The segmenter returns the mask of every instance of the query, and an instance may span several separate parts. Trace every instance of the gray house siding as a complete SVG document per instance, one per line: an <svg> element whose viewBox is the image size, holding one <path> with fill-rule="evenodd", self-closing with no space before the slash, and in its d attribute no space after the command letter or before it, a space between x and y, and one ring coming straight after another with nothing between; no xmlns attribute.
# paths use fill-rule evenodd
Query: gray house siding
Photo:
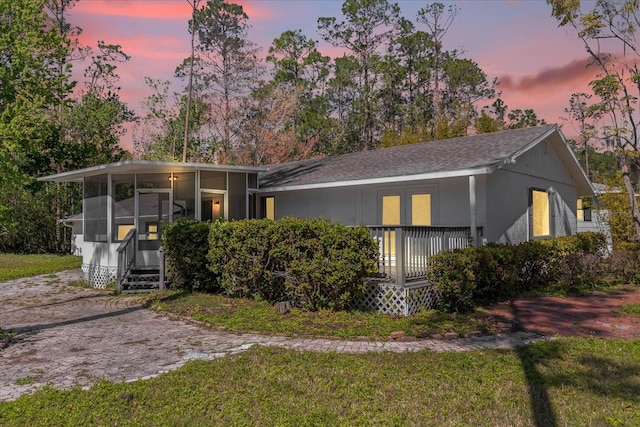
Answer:
<svg viewBox="0 0 640 427"><path fill-rule="evenodd" d="M431 225L456 226L468 226L470 221L469 177L458 177L446 179L400 182L394 184L353 186L263 193L260 197L275 197L275 219L287 216L293 216L301 218L319 218L330 219L346 225L380 225L382 221L382 197L386 195L399 195L401 202L401 223L409 226L411 222L411 209L410 202L412 194L431 193ZM476 185L477 201L476 211L478 227L484 226L486 214L485 176L478 176Z"/></svg>
<svg viewBox="0 0 640 427"><path fill-rule="evenodd" d="M286 216L291 216L310 219L315 218L331 219L346 225L356 225L360 223L358 213L359 201L362 196L360 186L353 186L349 187L317 189L270 193L263 194L262 197L275 197L275 218L279 219Z"/></svg>
<svg viewBox="0 0 640 427"><path fill-rule="evenodd" d="M549 191L551 203L551 235L560 236L576 234L576 209L577 191L575 181L568 173L554 150L543 142L519 157L515 164L508 165L487 177L487 222L492 225L484 230L488 241L511 244L520 243L531 239L531 226L530 222L531 208L531 189Z"/></svg>

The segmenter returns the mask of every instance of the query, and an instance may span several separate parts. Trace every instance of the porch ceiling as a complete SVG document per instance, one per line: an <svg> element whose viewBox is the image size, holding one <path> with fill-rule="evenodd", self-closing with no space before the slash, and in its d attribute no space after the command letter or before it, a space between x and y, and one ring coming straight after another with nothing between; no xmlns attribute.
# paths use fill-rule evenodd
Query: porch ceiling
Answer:
<svg viewBox="0 0 640 427"><path fill-rule="evenodd" d="M166 162L138 160L130 160L121 162L101 165L83 169L46 176L38 178L38 181L67 182L81 182L84 178L108 173L117 174L152 173L177 173L192 172L197 170L204 171L235 172L254 173L263 172L268 169L264 167L254 167L223 165L218 165L199 163L188 163Z"/></svg>

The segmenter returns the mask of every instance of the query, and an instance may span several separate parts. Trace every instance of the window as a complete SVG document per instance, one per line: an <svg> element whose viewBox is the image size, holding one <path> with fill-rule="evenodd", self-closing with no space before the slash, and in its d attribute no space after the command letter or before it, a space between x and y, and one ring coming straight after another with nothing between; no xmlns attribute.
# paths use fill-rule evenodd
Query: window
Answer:
<svg viewBox="0 0 640 427"><path fill-rule="evenodd" d="M382 197L382 225L401 225L400 204L400 195L389 195ZM395 259L396 251L396 231L385 231L382 243L381 253L383 253L390 258L388 260L390 263L392 258Z"/></svg>
<svg viewBox="0 0 640 427"><path fill-rule="evenodd" d="M415 226L431 226L431 194L412 194L411 199L411 224Z"/></svg>
<svg viewBox="0 0 640 427"><path fill-rule="evenodd" d="M382 225L401 225L400 214L400 195L391 195L389 196L382 196Z"/></svg>
<svg viewBox="0 0 640 427"><path fill-rule="evenodd" d="M158 223L146 223L147 239L150 240L158 240Z"/></svg>
<svg viewBox="0 0 640 427"><path fill-rule="evenodd" d="M532 200L532 237L550 236L550 196L548 192L540 190L532 190L531 194Z"/></svg>
<svg viewBox="0 0 640 427"><path fill-rule="evenodd" d="M592 220L591 213L591 209L589 208L585 208L582 199L578 199L577 202L577 209L576 214L578 222L579 221L589 222Z"/></svg>
<svg viewBox="0 0 640 427"><path fill-rule="evenodd" d="M114 192L112 206L112 228L113 226L112 236L113 242L119 242L123 240L130 229L134 227L135 175L113 175L112 178Z"/></svg>
<svg viewBox="0 0 640 427"><path fill-rule="evenodd" d="M581 200L583 199L578 199L577 202L577 212L576 210L577 220L580 221L584 221L583 201Z"/></svg>
<svg viewBox="0 0 640 427"><path fill-rule="evenodd" d="M84 183L84 240L90 242L107 242L107 191L108 187L107 180L107 174L85 178Z"/></svg>
<svg viewBox="0 0 640 427"><path fill-rule="evenodd" d="M127 235L129 231L133 229L135 225L129 224L120 224L118 225L117 226L117 233L116 237L117 241L123 241Z"/></svg>
<svg viewBox="0 0 640 427"><path fill-rule="evenodd" d="M264 200L264 204L263 217L267 219L274 220L275 218L275 197L271 196L270 197L266 197L262 200Z"/></svg>

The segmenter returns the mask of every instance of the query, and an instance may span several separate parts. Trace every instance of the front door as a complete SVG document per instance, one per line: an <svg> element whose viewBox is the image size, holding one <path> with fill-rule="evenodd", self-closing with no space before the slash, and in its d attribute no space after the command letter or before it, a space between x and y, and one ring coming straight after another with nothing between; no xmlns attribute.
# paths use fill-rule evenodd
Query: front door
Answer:
<svg viewBox="0 0 640 427"><path fill-rule="evenodd" d="M200 219L203 221L214 221L223 218L228 218L227 207L225 202L226 196L226 192L210 190L201 192L201 202Z"/></svg>
<svg viewBox="0 0 640 427"><path fill-rule="evenodd" d="M172 216L171 211L172 201L171 190L145 189L140 189L136 191L135 206L135 225L137 230L136 255L136 266L141 267L159 266L160 262L159 250L161 246L162 230L164 226L172 221Z"/></svg>

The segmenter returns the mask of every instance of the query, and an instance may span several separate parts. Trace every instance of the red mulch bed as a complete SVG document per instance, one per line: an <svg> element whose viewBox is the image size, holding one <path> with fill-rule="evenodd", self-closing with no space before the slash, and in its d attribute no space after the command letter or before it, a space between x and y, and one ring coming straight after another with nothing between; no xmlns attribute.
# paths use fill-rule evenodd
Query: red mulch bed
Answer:
<svg viewBox="0 0 640 427"><path fill-rule="evenodd" d="M636 287L629 287L610 293L596 292L590 296L567 297L536 297L519 299L509 302L498 304L490 308L491 312L505 317L524 330L550 336L567 336L617 338L631 340L640 338L640 316L625 313L619 308L624 305L640 304L640 290Z"/></svg>

